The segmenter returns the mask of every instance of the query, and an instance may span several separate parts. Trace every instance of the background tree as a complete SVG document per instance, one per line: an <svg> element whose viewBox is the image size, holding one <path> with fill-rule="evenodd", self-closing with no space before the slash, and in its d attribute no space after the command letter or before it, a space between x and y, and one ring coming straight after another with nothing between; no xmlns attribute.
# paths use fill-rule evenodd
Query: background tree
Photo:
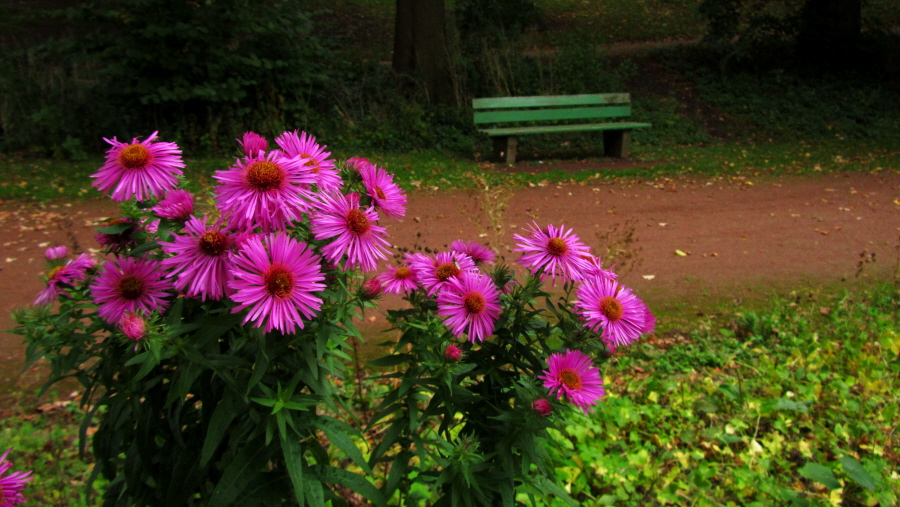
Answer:
<svg viewBox="0 0 900 507"><path fill-rule="evenodd" d="M444 0L397 0L396 5L394 48L392 64L394 72L402 76L415 76L421 78L429 101L441 104L452 104L455 99L451 67L451 63L446 34L446 13Z"/></svg>

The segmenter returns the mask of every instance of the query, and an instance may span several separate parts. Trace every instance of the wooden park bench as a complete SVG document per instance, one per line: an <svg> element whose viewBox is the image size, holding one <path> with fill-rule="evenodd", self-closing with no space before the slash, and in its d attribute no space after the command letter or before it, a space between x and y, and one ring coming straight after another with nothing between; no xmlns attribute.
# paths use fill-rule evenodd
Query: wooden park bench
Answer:
<svg viewBox="0 0 900 507"><path fill-rule="evenodd" d="M517 136L535 134L589 131L602 131L605 156L627 158L630 151L630 138L632 129L651 127L650 123L618 122L595 122L572 124L560 120L604 120L627 117L631 115L630 97L628 93L610 93L563 96L532 96L473 99L474 123L479 126L494 125L490 128L478 129L493 138L495 159L511 164L515 163L516 156ZM516 126L499 126L502 124L520 124Z"/></svg>

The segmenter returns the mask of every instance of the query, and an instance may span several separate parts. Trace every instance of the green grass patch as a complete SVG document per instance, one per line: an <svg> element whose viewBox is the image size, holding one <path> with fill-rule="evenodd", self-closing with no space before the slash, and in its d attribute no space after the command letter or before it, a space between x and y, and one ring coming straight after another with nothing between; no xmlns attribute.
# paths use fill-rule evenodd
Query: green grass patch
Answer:
<svg viewBox="0 0 900 507"><path fill-rule="evenodd" d="M592 417L576 417L559 438L565 449L560 456L568 463L556 473L583 505L835 505L895 505L900 497L898 418L900 359L898 288L883 286L830 298L796 294L774 300L768 309L758 312L743 311L708 320L683 333L662 333L626 350L605 379L611 394Z"/></svg>

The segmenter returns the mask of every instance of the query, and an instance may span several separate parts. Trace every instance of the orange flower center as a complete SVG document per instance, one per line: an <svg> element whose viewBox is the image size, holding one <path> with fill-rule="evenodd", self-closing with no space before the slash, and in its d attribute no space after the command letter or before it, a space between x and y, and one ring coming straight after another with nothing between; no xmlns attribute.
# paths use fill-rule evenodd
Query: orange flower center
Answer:
<svg viewBox="0 0 900 507"><path fill-rule="evenodd" d="M346 222L349 229L354 235L362 235L368 232L371 228L369 220L364 212L358 209L351 209L346 216Z"/></svg>
<svg viewBox="0 0 900 507"><path fill-rule="evenodd" d="M567 253L569 249L567 244L565 240L557 237L550 240L547 245L547 250L549 254L559 257Z"/></svg>
<svg viewBox="0 0 900 507"><path fill-rule="evenodd" d="M281 168L276 163L268 161L253 161L246 170L246 181L253 190L262 191L267 191L275 189L279 187L284 179L284 174Z"/></svg>
<svg viewBox="0 0 900 507"><path fill-rule="evenodd" d="M460 272L459 267L453 262L447 262L442 264L437 268L436 273L437 278L442 282L448 280L449 278L457 276Z"/></svg>
<svg viewBox="0 0 900 507"><path fill-rule="evenodd" d="M293 275L288 271L282 268L275 267L267 271L264 275L264 281L267 291L272 295L283 299L289 297L292 291L293 285Z"/></svg>
<svg viewBox="0 0 900 507"><path fill-rule="evenodd" d="M396 279L405 280L411 277L412 273L410 269L405 266L401 266L395 271L394 275Z"/></svg>
<svg viewBox="0 0 900 507"><path fill-rule="evenodd" d="M381 200L385 200L386 196L382 189L378 186L375 186L375 191L377 198Z"/></svg>
<svg viewBox="0 0 900 507"><path fill-rule="evenodd" d="M599 311L611 322L615 322L621 319L624 312L623 306L619 300L611 296L606 296L599 301Z"/></svg>
<svg viewBox="0 0 900 507"><path fill-rule="evenodd" d="M199 244L200 249L206 256L219 256L228 248L228 238L223 234L217 231L208 231L200 237Z"/></svg>
<svg viewBox="0 0 900 507"><path fill-rule="evenodd" d="M486 302L483 296L477 292L470 292L463 298L463 305L468 313L473 314L480 314L484 309L486 305Z"/></svg>
<svg viewBox="0 0 900 507"><path fill-rule="evenodd" d="M311 172L315 174L319 173L320 169L318 161L313 157L308 154L304 153L300 155L303 158L307 158L309 159L304 165L311 168Z"/></svg>
<svg viewBox="0 0 900 507"><path fill-rule="evenodd" d="M145 146L139 143L129 145L122 149L118 156L119 163L127 169L139 169L145 167L151 159L151 154L149 149Z"/></svg>
<svg viewBox="0 0 900 507"><path fill-rule="evenodd" d="M569 368L562 368L557 375L558 380L568 388L572 390L577 390L581 388L583 384L581 376L574 370Z"/></svg>
<svg viewBox="0 0 900 507"><path fill-rule="evenodd" d="M144 295L144 288L145 284L143 279L134 275L126 275L119 280L115 290L119 296L127 300L135 300Z"/></svg>

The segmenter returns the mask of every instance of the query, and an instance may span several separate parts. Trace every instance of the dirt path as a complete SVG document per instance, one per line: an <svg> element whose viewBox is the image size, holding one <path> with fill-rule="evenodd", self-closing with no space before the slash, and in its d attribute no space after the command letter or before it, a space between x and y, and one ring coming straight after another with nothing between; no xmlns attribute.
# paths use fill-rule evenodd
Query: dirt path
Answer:
<svg viewBox="0 0 900 507"><path fill-rule="evenodd" d="M601 243L595 235L618 225L620 231L632 224L642 263L622 279L657 312L664 314L679 310L710 312L720 302L764 297L772 289L852 283L861 254L874 255L876 262L865 266L862 278L889 278L893 272L900 220L900 173L878 173L756 179L675 180L652 184L639 182L575 185L548 185L519 190L510 199L502 222L501 245L512 245L512 235L535 220L540 224L565 224L595 248ZM43 252L46 245L76 245L84 251L95 246L92 229L98 218L115 215L117 207L107 200L38 206L9 203L0 204L0 330L12 328L9 312L32 301L43 285L38 277L44 267ZM402 246L422 245L438 249L456 239L490 239L469 217L483 216L468 191L435 194L411 193L408 214L402 222L386 221L393 244ZM19 376L24 352L20 337L4 332L0 334L0 392L34 386L39 372ZM370 326L381 328L384 323L376 315ZM519 256L504 252L510 262Z"/></svg>

